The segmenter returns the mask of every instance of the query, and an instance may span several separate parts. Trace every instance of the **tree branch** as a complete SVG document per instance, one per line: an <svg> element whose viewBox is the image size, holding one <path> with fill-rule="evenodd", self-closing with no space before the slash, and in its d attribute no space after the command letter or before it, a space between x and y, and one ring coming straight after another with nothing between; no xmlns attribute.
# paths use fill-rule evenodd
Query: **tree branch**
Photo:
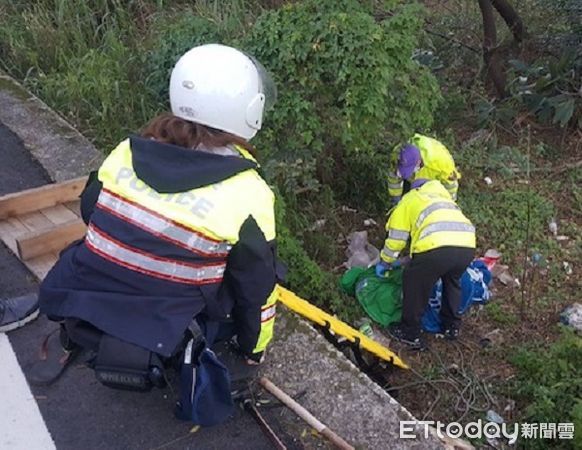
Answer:
<svg viewBox="0 0 582 450"><path fill-rule="evenodd" d="M451 37L434 31L429 29L425 28L425 31L429 34L431 34L442 38L451 42L453 42L469 50L478 54L481 53L476 49L456 39Z"/></svg>
<svg viewBox="0 0 582 450"><path fill-rule="evenodd" d="M525 34L525 29L521 17L517 13L510 3L506 0L491 0L492 5L498 12L504 20L511 31L515 39L518 43L522 42Z"/></svg>
<svg viewBox="0 0 582 450"><path fill-rule="evenodd" d="M483 57L487 72L487 76L492 82L499 96L504 99L507 95L506 88L506 82L502 67L496 52L497 39L495 19L491 0L477 0L480 8L483 21Z"/></svg>

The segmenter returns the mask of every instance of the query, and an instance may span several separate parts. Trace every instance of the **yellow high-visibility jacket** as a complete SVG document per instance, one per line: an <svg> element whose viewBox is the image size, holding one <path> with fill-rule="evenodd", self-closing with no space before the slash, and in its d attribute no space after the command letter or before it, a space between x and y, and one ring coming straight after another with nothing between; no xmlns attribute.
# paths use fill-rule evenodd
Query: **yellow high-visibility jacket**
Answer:
<svg viewBox="0 0 582 450"><path fill-rule="evenodd" d="M233 323L241 350L251 356L263 352L272 338L276 312L276 274L274 194L258 172L258 164L244 149L236 147L219 149L220 153L188 149L136 136L119 144L104 161L95 178L84 191L81 205L88 227L86 238L66 251L41 286L42 308L50 315L84 320L107 334L166 356L170 356L180 343L193 317L199 315L207 320Z"/></svg>
<svg viewBox="0 0 582 450"><path fill-rule="evenodd" d="M454 161L449 151L442 143L435 139L419 134L415 134L409 142L419 148L423 165L419 171L415 174L415 179L423 179L436 180L440 181L450 194L454 201L456 200L461 173L456 169ZM388 189L390 198L396 203L402 197L403 191L403 180L396 174L396 170L399 153L399 147L392 152L391 166L388 177Z"/></svg>
<svg viewBox="0 0 582 450"><path fill-rule="evenodd" d="M391 214L386 225L387 236L384 247L381 252L381 259L389 263L394 262L405 247L409 239L411 240L410 251L411 255L428 251L440 247L449 246L475 248L476 244L475 233L475 228L452 199L450 195L440 182L432 180L406 193Z"/></svg>

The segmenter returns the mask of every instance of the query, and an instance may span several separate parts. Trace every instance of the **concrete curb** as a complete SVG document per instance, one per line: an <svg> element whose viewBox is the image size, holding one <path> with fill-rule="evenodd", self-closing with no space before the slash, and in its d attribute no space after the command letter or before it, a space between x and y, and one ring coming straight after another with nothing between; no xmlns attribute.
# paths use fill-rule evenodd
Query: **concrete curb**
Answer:
<svg viewBox="0 0 582 450"><path fill-rule="evenodd" d="M362 372L318 332L301 318L280 306L280 310L275 327L275 338L268 350L265 364L260 371L292 397L303 391L299 402L320 420L356 448L383 449L442 449L446 447L431 433L425 438L423 427L417 427L417 439L400 439L400 421L412 421L416 420L412 414Z"/></svg>
<svg viewBox="0 0 582 450"><path fill-rule="evenodd" d="M19 137L31 154L42 166L53 181L58 182L85 175L98 168L103 159L103 155L82 135L58 114L11 77L0 70L0 121Z"/></svg>

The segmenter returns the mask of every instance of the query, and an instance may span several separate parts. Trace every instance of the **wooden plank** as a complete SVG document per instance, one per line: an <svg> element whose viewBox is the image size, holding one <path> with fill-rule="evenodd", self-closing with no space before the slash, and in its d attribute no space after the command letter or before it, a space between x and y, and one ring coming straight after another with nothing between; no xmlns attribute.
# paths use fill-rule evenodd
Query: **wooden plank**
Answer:
<svg viewBox="0 0 582 450"><path fill-rule="evenodd" d="M36 232L45 231L49 229L56 227L49 219L39 212L35 211L17 216L15 219L17 219L26 227L28 231L32 232Z"/></svg>
<svg viewBox="0 0 582 450"><path fill-rule="evenodd" d="M41 281L44 279L49 271L54 265L58 259L57 255L53 253L47 253L47 254L39 256L29 260L23 262L33 274Z"/></svg>
<svg viewBox="0 0 582 450"><path fill-rule="evenodd" d="M58 252L74 241L83 237L86 231L86 226L81 220L77 219L68 223L51 228L47 230L42 230L17 237L16 241L17 243L18 255L22 260L26 261L45 254Z"/></svg>
<svg viewBox="0 0 582 450"><path fill-rule="evenodd" d="M49 219L53 224L57 225L61 225L78 219L78 217L75 213L65 206L61 204L40 210L40 213Z"/></svg>
<svg viewBox="0 0 582 450"><path fill-rule="evenodd" d="M79 199L75 201L67 202L63 204L66 207L79 217L81 217L80 203Z"/></svg>
<svg viewBox="0 0 582 450"><path fill-rule="evenodd" d="M20 215L59 204L74 200L79 197L87 181L87 176L60 183L47 185L7 195L0 198L0 219L3 219Z"/></svg>
<svg viewBox="0 0 582 450"><path fill-rule="evenodd" d="M29 232L28 228L21 222L16 218L10 218L0 222L0 237L5 244L14 254L18 255L16 239L18 237Z"/></svg>

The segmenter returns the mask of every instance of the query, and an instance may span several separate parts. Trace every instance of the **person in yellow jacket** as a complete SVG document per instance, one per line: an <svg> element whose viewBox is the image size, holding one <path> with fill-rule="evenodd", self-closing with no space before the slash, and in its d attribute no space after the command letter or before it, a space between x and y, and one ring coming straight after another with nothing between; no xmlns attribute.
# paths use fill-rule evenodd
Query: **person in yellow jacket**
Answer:
<svg viewBox="0 0 582 450"><path fill-rule="evenodd" d="M422 167L422 158L419 149L413 146L406 146L399 154L397 169L402 178L411 182L411 190L404 195L391 214L386 225L387 237L380 255L382 260L376 265L376 274L381 277L389 270L400 265L400 255L409 241L411 259L404 269L403 276L403 309L401 322L390 327L388 331L396 339L417 348L424 347L421 337L421 318L434 285L440 277L443 283L443 300L440 314L446 338L455 339L459 333L460 318L457 312L461 302L460 277L473 259L476 243L474 226L453 200L450 194L440 182L419 177L418 174Z"/></svg>
<svg viewBox="0 0 582 450"><path fill-rule="evenodd" d="M414 146L419 150L421 157L421 165L419 169L415 174L415 178L434 180L440 181L450 194L454 201L456 200L461 174L457 169L454 161L448 149L439 141L433 138L416 133L411 139L403 148ZM392 155L391 166L388 176L388 190L391 203L394 205L398 203L402 197L404 190L404 180L397 170L397 163L400 152L396 148Z"/></svg>
<svg viewBox="0 0 582 450"><path fill-rule="evenodd" d="M276 237L273 193L261 175L253 146L248 142L261 127L265 105L274 100L275 88L259 62L238 50L217 43L193 48L181 57L172 71L169 88L171 111L154 118L139 135L133 135L119 144L106 159L82 194L82 214L89 227L85 239L67 248L40 287L40 308L49 318L63 322L73 341L80 325L96 333L166 358L173 357L193 328L200 328L208 340L234 337L248 364L257 364L263 360L266 347L272 338L276 311L276 282L283 276L276 258ZM104 346L93 342L96 352Z"/></svg>

